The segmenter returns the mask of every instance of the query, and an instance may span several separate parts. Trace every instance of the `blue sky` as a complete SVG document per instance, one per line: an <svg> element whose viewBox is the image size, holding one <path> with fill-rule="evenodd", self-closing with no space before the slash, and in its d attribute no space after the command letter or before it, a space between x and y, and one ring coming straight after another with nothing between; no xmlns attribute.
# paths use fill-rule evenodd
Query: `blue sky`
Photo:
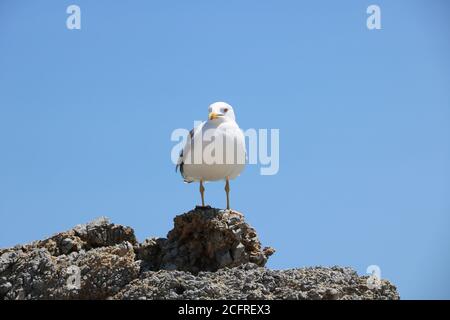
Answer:
<svg viewBox="0 0 450 320"><path fill-rule="evenodd" d="M110 217L113 222L133 226L140 241L150 236L165 236L172 225L172 217L193 208L200 200L197 184L183 184L170 159L172 131L177 128L191 129L194 120L206 119L208 104L223 100L233 105L241 128L280 128L280 172L273 176L260 176L258 165L248 166L242 176L231 183L231 203L257 230L263 243L278 249L267 265L273 269L320 265L352 265L361 275L372 264L380 266L382 275L397 285L402 298L450 298L450 217L450 25L447 1L236 1L81 1L31 1L1 0L0 9L0 248L39 239L102 215ZM222 183L206 184L206 201L215 207L226 206ZM71 3L81 6L82 30L66 29L66 9ZM382 30L366 29L366 8L376 2L381 8Z"/></svg>

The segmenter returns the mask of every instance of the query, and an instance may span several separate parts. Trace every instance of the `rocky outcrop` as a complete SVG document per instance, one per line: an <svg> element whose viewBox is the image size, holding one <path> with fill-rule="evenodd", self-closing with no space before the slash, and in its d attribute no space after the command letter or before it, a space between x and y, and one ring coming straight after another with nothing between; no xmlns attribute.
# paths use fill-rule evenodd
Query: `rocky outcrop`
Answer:
<svg viewBox="0 0 450 320"><path fill-rule="evenodd" d="M57 234L51 238L29 244L8 249L0 250L0 298L7 299L101 299L109 297L115 294L131 281L137 278L140 272L140 262L135 260L134 246L136 242L134 231L130 228L112 224L105 218L101 218L86 225L80 225L69 231Z"/></svg>
<svg viewBox="0 0 450 320"><path fill-rule="evenodd" d="M192 211L175 217L173 230L168 233L167 238L150 238L140 243L136 239L132 228L114 224L103 218L58 234L44 240L0 250L0 299L294 299L397 299L398 295L394 286L384 279L375 286L349 268L309 268L278 271L265 268L265 263L274 250L269 247L262 247L255 230L245 222L243 215L235 211L214 209L209 207L198 207Z"/></svg>
<svg viewBox="0 0 450 320"><path fill-rule="evenodd" d="M236 211L215 209L210 207L196 207L196 209L175 217L174 222L174 228L168 233L167 238L150 238L135 247L138 260L142 260L144 270L179 270L188 271L195 274L201 271L214 271L226 267L232 267L251 262L259 266L264 266L269 256L276 251L269 247L262 248L255 230L246 223L242 214Z"/></svg>
<svg viewBox="0 0 450 320"><path fill-rule="evenodd" d="M251 263L247 263L238 267L221 269L215 272L200 272L196 275L181 271L170 271L144 272L141 276L130 283L112 298L117 299L227 299L241 300L246 299L254 300L265 299L315 300L320 299L335 300L340 299L344 300L355 299L400 299L395 287L386 280L382 280L377 287L368 286L367 277L359 277L356 272L350 268L333 267L329 268L319 267L283 270L271 270Z"/></svg>
<svg viewBox="0 0 450 320"><path fill-rule="evenodd" d="M274 249L267 247L262 249L255 230L245 222L242 214L236 211L222 210L206 207L197 207L196 209L174 218L174 228L168 234L167 241L160 242L160 269L171 270L182 270L194 273L201 271L214 271L226 267L232 267L251 262L259 266L264 266L269 256L274 253Z"/></svg>

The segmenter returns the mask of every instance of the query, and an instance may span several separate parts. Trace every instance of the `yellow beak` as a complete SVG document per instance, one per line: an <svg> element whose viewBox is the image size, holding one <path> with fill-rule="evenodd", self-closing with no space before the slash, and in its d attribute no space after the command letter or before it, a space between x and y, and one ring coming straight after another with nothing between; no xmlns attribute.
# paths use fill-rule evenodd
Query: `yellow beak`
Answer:
<svg viewBox="0 0 450 320"><path fill-rule="evenodd" d="M213 120L219 118L221 115L214 112L209 113L209 117L208 115L209 120Z"/></svg>

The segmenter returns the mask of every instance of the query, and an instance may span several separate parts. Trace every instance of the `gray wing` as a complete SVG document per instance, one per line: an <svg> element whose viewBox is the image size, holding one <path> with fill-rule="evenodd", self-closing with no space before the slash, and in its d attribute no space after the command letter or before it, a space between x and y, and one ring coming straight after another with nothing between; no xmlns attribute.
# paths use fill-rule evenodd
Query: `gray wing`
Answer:
<svg viewBox="0 0 450 320"><path fill-rule="evenodd" d="M195 128L189 132L189 139L184 147L181 151L177 162L176 168L176 172L178 171L178 167L180 169L180 173L183 178L185 182L189 183L193 181L189 181L185 179L187 178L185 177L183 168L184 164L184 151L186 147L186 146L191 144L194 136Z"/></svg>

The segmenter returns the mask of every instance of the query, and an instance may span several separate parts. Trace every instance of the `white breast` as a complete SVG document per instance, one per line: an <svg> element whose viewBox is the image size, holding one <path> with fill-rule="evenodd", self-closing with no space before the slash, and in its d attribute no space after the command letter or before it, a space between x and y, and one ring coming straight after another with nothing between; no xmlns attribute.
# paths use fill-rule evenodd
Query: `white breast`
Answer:
<svg viewBox="0 0 450 320"><path fill-rule="evenodd" d="M199 126L194 132L192 139L187 143L183 152L183 175L186 181L214 181L226 179L234 179L241 173L245 166L245 157L246 153L245 138L242 132L234 121L227 121L217 125L210 122L206 122ZM220 139L221 143L214 143L215 139ZM202 147L197 149L198 145ZM207 139L213 137L213 139ZM201 149L201 152L197 151Z"/></svg>

